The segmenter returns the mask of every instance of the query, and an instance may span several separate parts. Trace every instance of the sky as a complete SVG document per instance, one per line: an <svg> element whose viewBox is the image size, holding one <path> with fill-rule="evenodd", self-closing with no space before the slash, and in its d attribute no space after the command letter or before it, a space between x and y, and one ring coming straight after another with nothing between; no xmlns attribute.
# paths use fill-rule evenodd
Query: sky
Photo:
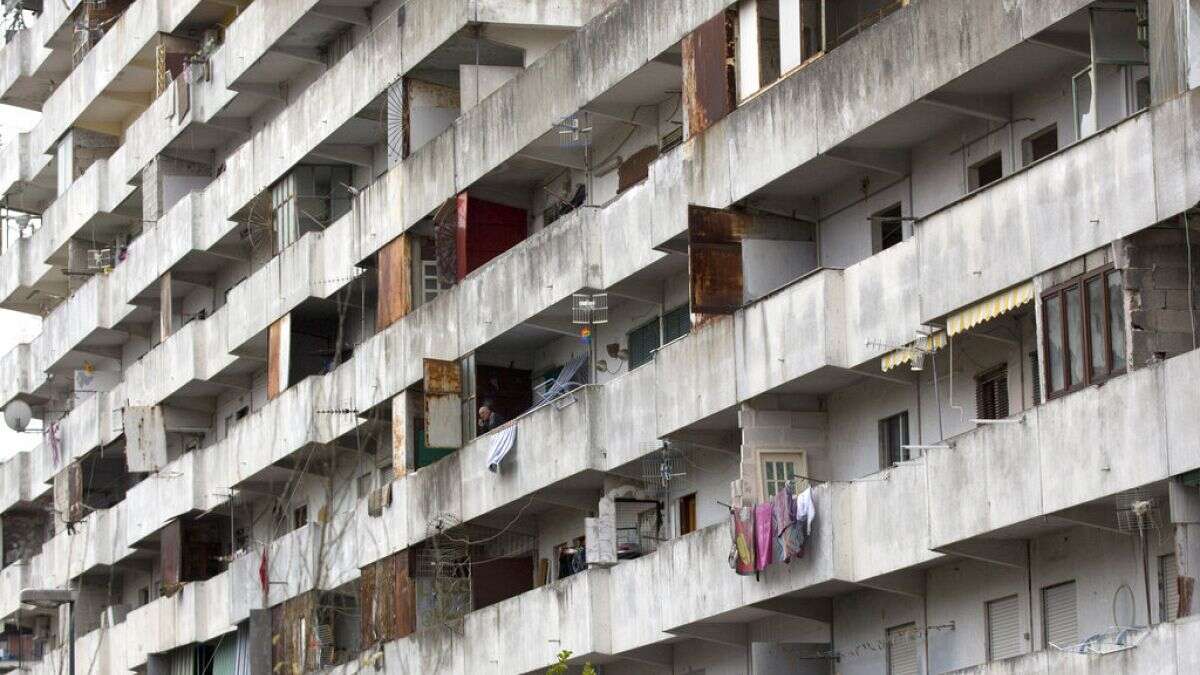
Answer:
<svg viewBox="0 0 1200 675"><path fill-rule="evenodd" d="M41 320L36 316L8 310L0 309L0 355L7 354L16 344L32 340L41 330ZM35 112L0 104L0 144L7 148L11 139L15 134L29 130L38 122L39 114ZM40 434L12 432L6 425L0 423L0 462L15 452L32 448L41 442ZM2 376L7 378L12 376L6 373ZM7 149L0 149L0 152L7 152Z"/></svg>

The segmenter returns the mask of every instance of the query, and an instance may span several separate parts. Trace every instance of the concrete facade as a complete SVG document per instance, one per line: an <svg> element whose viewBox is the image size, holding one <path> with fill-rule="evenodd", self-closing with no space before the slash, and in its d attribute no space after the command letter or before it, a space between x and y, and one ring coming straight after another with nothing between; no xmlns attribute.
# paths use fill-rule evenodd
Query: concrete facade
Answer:
<svg viewBox="0 0 1200 675"><path fill-rule="evenodd" d="M1183 673L1198 670L1195 582L1200 550L1200 350L1200 182L1200 60L1194 3L1053 1L653 0L82 0L25 4L30 20L0 48L0 101L40 111L40 122L6 148L0 164L0 307L41 316L41 335L0 356L0 406L30 408L41 445L0 462L0 670L59 673L68 654L67 610L22 604L22 590L72 590L78 663L97 673L546 672L564 651L572 673L591 662L600 673ZM734 514L789 489L811 495L815 517L801 557L737 575Z"/></svg>

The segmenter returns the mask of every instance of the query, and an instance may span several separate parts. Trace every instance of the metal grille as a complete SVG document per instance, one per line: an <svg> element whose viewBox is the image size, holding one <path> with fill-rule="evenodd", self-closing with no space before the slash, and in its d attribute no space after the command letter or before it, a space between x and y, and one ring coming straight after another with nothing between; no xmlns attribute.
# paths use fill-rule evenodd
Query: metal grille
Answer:
<svg viewBox="0 0 1200 675"><path fill-rule="evenodd" d="M1168 554L1159 557L1159 575L1160 621L1173 621L1178 618L1179 597L1178 588L1178 570L1176 556L1172 554Z"/></svg>
<svg viewBox="0 0 1200 675"><path fill-rule="evenodd" d="M1116 495L1116 513L1118 529L1124 532L1142 532L1158 529L1159 514L1154 498L1148 493L1141 489L1134 489Z"/></svg>

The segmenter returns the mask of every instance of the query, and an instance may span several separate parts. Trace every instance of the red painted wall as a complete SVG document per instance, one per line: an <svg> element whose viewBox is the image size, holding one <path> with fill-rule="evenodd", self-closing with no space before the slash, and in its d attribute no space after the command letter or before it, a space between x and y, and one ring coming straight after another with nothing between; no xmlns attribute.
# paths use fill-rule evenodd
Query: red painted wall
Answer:
<svg viewBox="0 0 1200 675"><path fill-rule="evenodd" d="M468 274L525 239L527 235L527 214L525 210L482 200L461 192L457 198L457 254L458 276L460 280Z"/></svg>

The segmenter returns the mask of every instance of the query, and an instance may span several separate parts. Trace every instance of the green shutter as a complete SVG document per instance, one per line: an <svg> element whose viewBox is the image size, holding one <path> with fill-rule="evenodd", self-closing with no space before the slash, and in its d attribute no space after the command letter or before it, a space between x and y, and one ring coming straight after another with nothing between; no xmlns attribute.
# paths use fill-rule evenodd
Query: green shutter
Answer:
<svg viewBox="0 0 1200 675"><path fill-rule="evenodd" d="M636 368L652 360L654 350L659 347L659 328L657 318L629 332L628 338L629 350L629 365L630 369Z"/></svg>
<svg viewBox="0 0 1200 675"><path fill-rule="evenodd" d="M686 335L690 332L690 310L689 306L685 304L665 314L663 318L663 336L664 342L670 342Z"/></svg>
<svg viewBox="0 0 1200 675"><path fill-rule="evenodd" d="M418 469L429 465L455 452L456 448L426 447L424 428L419 423L414 431L414 440L416 451L416 468Z"/></svg>

